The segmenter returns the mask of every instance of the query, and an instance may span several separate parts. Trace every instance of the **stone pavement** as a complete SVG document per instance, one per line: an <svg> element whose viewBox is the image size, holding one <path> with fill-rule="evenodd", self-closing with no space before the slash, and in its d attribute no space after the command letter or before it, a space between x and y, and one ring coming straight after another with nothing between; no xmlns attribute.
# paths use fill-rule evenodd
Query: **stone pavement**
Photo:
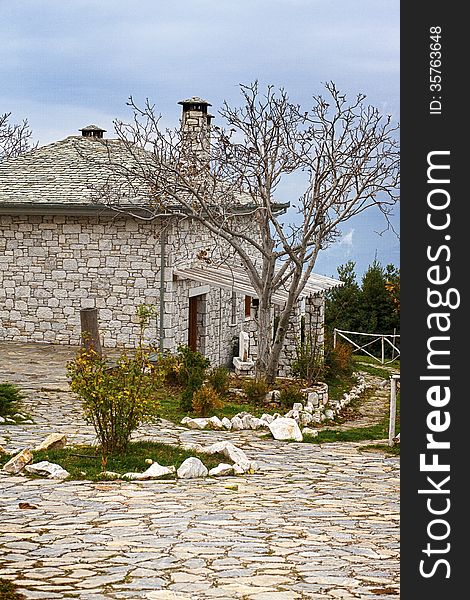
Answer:
<svg viewBox="0 0 470 600"><path fill-rule="evenodd" d="M319 445L280 442L260 437L258 432L191 431L164 421L157 426L141 428L138 437L162 440L209 443L228 438L262 466L256 475L202 480L122 482L65 482L0 475L0 576L15 580L27 598L99 600L112 599L185 600L220 599L275 600L316 599L368 599L399 598L399 458L387 458L379 453L359 453L359 444L340 443ZM23 408L33 416L36 425L0 425L0 444L10 451L38 443L51 431L68 433L70 443L93 440L92 430L82 422L79 404L67 388L64 365L76 350L68 347L4 343L0 345L0 381L17 382L28 396ZM36 505L37 509L19 509L20 501ZM227 489L228 483L239 485L237 490Z"/></svg>

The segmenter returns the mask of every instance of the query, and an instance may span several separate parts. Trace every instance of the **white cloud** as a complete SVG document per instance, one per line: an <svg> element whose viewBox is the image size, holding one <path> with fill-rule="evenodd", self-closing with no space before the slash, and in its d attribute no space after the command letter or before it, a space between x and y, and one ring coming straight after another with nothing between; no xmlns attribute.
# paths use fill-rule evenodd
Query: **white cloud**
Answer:
<svg viewBox="0 0 470 600"><path fill-rule="evenodd" d="M347 233L343 235L338 243L339 245L344 246L346 247L347 251L347 256L349 256L354 247L353 236L355 231L354 227L347 232Z"/></svg>

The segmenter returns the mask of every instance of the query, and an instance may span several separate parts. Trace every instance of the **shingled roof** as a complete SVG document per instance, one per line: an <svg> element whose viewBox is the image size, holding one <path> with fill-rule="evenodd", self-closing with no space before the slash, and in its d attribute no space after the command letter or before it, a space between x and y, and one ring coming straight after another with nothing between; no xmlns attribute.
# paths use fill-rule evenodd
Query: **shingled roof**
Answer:
<svg viewBox="0 0 470 600"><path fill-rule="evenodd" d="M56 205L92 205L94 191L104 185L111 175L109 160L127 164L131 157L123 143L118 140L100 140L79 136L70 136L65 139L39 148L0 163L0 206L15 206L40 205L44 207Z"/></svg>
<svg viewBox="0 0 470 600"><path fill-rule="evenodd" d="M132 147L120 140L78 136L69 136L63 140L41 147L11 159L0 162L0 213L23 213L42 214L46 212L87 212L99 210L107 212L106 204L119 205L121 209L147 215L153 204L151 191L144 175L142 179L125 176L126 167L132 172L144 173L147 169L150 174L155 166L153 155L136 146ZM246 212L254 209L250 196L239 192L231 193L221 184L220 191L231 199L233 212ZM273 210L282 211L288 207L288 203L273 203ZM105 189L111 197L100 196L99 190Z"/></svg>

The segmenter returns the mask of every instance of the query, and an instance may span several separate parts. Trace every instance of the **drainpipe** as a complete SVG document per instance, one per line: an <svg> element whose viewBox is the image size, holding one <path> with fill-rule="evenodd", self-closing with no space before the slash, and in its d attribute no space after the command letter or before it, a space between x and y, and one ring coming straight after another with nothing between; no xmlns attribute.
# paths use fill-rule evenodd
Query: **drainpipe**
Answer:
<svg viewBox="0 0 470 600"><path fill-rule="evenodd" d="M166 228L162 227L160 239L160 293L159 316L159 348L160 352L163 352L164 346L164 307L165 299L164 301L165 285L165 271L166 249Z"/></svg>

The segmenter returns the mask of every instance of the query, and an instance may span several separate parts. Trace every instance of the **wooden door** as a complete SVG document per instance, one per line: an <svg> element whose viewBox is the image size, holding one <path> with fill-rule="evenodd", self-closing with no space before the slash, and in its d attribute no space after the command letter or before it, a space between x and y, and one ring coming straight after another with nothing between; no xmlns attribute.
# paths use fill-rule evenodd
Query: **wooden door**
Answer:
<svg viewBox="0 0 470 600"><path fill-rule="evenodd" d="M197 351L198 325L197 321L198 317L198 296L194 296L189 298L189 315L188 338L188 345L193 351Z"/></svg>

